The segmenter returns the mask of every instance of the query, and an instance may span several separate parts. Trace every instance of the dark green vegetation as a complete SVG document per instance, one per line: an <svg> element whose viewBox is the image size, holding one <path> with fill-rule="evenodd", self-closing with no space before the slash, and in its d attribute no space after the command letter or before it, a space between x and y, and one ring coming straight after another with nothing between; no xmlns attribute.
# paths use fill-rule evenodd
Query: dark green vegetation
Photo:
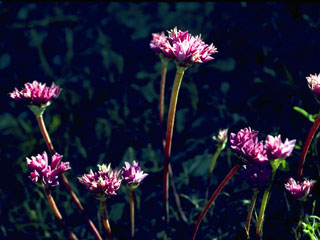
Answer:
<svg viewBox="0 0 320 240"><path fill-rule="evenodd" d="M76 178L98 164L111 162L113 167L121 167L124 161L140 160L143 170L149 174L137 191L136 232L137 239L163 239L163 229L162 172L163 160L158 112L158 98L160 83L160 59L148 48L152 33L171 29L175 26L196 35L201 33L205 43L214 43L219 52L213 61L192 67L186 71L179 96L171 159L176 183L189 224L184 223L179 217L172 193L170 197L171 222L169 235L174 239L189 239L196 220L205 204L206 179L208 169L215 147L212 136L217 134L219 129L229 127L232 133L248 126L260 131L261 140L267 135L279 133L290 139L297 139L297 145L301 147L311 125L307 119L292 109L294 105L301 107L310 113L318 113L318 106L307 86L305 76L320 72L319 35L320 6L316 4L260 3L155 3L106 3L100 2L84 3L1 3L0 4L0 78L1 82L0 109L0 158L1 162L0 187L0 239L65 239L64 232L58 228L40 189L29 181L25 157L37 154L47 150L33 114L26 108L10 99L8 95L15 87L20 89L24 83L36 80L49 84L53 81L64 89L62 93L45 112L44 117L55 148L73 168L66 174L89 214L99 228L101 233L105 234L98 220L98 201L79 184ZM241 239L252 191L237 174L226 187L200 227L197 239ZM283 184L286 178L296 174L300 150L296 149L288 161L289 165L287 171L278 171L274 184L271 199L267 207L264 226L264 239L294 239L292 229L295 225L297 203L285 194ZM128 239L130 234L129 211L127 189L123 186L115 197L107 200L111 226L115 239ZM66 221L80 239L94 239L84 220L72 203L62 185L52 191ZM211 193L233 165L235 158L228 146L219 158L212 177ZM316 164L319 156L308 154L304 175L319 180ZM164 104L168 105L175 71L174 63L169 63ZM313 201L318 197L316 184L313 197L306 205L305 211L310 215ZM319 216L319 208L317 204L315 214ZM261 194L256 203L260 207Z"/></svg>

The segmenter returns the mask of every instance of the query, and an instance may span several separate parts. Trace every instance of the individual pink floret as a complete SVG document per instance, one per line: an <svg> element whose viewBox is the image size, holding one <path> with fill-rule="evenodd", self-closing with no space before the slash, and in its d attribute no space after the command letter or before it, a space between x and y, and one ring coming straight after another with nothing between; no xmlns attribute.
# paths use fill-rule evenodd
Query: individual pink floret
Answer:
<svg viewBox="0 0 320 240"><path fill-rule="evenodd" d="M46 83L42 84L36 81L31 82L33 83L26 83L23 88L20 92L16 87L14 91L10 93L10 97L15 100L17 101L21 101L31 105L35 105L41 107L41 105L45 105L49 103L53 98L57 98L61 91L62 90L58 86L53 83L52 83L51 87L46 87Z"/></svg>
<svg viewBox="0 0 320 240"><path fill-rule="evenodd" d="M292 178L291 177L285 185L286 190L295 198L298 200L305 200L312 190L313 186L315 182L314 180L309 180L305 179L302 183L297 181L297 182Z"/></svg>
<svg viewBox="0 0 320 240"><path fill-rule="evenodd" d="M284 159L290 156L294 148L296 140L290 140L290 142L287 138L283 144L281 140L281 135L276 136L274 137L270 135L268 135L267 138L265 145L266 151L267 151L267 155L269 160L280 159Z"/></svg>
<svg viewBox="0 0 320 240"><path fill-rule="evenodd" d="M81 183L91 192L95 193L97 197L108 197L116 195L116 192L120 187L122 180L120 175L120 171L116 170L111 170L110 165L108 166L104 164L100 166L99 167L99 171L94 173L91 169L88 174L84 174L82 177L78 177L80 183Z"/></svg>
<svg viewBox="0 0 320 240"><path fill-rule="evenodd" d="M61 173L65 172L70 169L69 162L61 162L61 160L63 156L56 153L51 157L51 165L49 165L48 160L48 156L46 152L43 152L43 154L38 154L37 156L33 156L30 158L26 157L27 165L31 173L29 177L31 181L40 185L50 186L50 187L59 185L58 178L58 177Z"/></svg>
<svg viewBox="0 0 320 240"><path fill-rule="evenodd" d="M123 167L122 168L122 173L123 181L129 185L133 187L137 187L140 183L148 174L143 172L141 169L140 165L141 164L135 161L134 160L131 166L129 162L125 162L125 166Z"/></svg>
<svg viewBox="0 0 320 240"><path fill-rule="evenodd" d="M320 74L314 74L313 76L311 73L309 77L306 77L308 84L308 86L312 91L317 101L320 102Z"/></svg>

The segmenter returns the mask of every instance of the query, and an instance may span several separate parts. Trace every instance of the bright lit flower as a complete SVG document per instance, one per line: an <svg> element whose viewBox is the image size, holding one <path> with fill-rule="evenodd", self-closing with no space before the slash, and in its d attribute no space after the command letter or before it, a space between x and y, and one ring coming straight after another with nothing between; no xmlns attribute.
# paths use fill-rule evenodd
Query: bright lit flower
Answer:
<svg viewBox="0 0 320 240"><path fill-rule="evenodd" d="M251 130L250 126L249 128L247 128L239 130L237 134L233 133L230 134L230 140L231 148L236 152L240 154L242 151L243 146L244 146L247 141L252 140L254 144L258 142L258 131Z"/></svg>
<svg viewBox="0 0 320 240"><path fill-rule="evenodd" d="M314 95L316 100L320 103L320 74L313 74L315 75L310 74L310 76L306 78L308 82L308 86L312 91Z"/></svg>
<svg viewBox="0 0 320 240"><path fill-rule="evenodd" d="M292 178L291 177L285 185L286 190L295 198L298 200L305 200L310 193L312 189L315 182L314 180L308 180L306 179L301 183L297 181L297 182Z"/></svg>
<svg viewBox="0 0 320 240"><path fill-rule="evenodd" d="M268 134L265 147L267 152L268 159L270 160L279 159L279 158L284 159L288 157L289 157L292 152L295 145L296 140L291 140L290 142L287 138L283 144L281 140L281 135L276 136L274 137Z"/></svg>
<svg viewBox="0 0 320 240"><path fill-rule="evenodd" d="M129 185L134 188L138 186L141 181L148 175L147 173L143 173L143 171L142 171L139 163L135 161L134 160L131 166L129 162L125 162L125 167L122 168L122 173L123 181Z"/></svg>
<svg viewBox="0 0 320 240"><path fill-rule="evenodd" d="M251 139L245 143L241 150L241 154L240 155L247 160L248 160L253 163L259 162L263 162L268 160L264 146L263 142L262 141L258 142L253 142L255 141Z"/></svg>
<svg viewBox="0 0 320 240"><path fill-rule="evenodd" d="M176 27L168 32L169 36L167 38L164 33L158 34L153 34L153 39L150 44L150 46L157 54L162 53L165 57L170 58L175 60L178 65L184 67L188 67L195 63L201 63L206 62L213 59L212 55L218 52L216 48L215 48L213 44L209 45L204 43L201 38L201 35L197 36L193 36L187 31L183 32Z"/></svg>
<svg viewBox="0 0 320 240"><path fill-rule="evenodd" d="M243 166L243 170L239 173L249 185L253 188L262 188L266 187L269 183L271 174L271 167L269 163L267 162L259 162L257 163Z"/></svg>
<svg viewBox="0 0 320 240"><path fill-rule="evenodd" d="M88 174L84 174L82 177L78 177L80 183L82 183L89 191L94 193L95 194L97 198L103 198L112 196L116 195L116 192L120 187L122 180L120 177L120 171L111 169L110 164L109 165L101 164L103 165L98 165L100 171L96 172L92 172L92 168Z"/></svg>
<svg viewBox="0 0 320 240"><path fill-rule="evenodd" d="M46 87L46 83L42 84L36 81L31 82L33 83L27 83L23 86L25 87L20 91L16 88L15 89L10 95L11 98L17 101L21 101L25 103L30 105L34 105L40 107L43 105L47 105L53 98L57 98L61 90L58 86L53 83L52 83L51 87Z"/></svg>
<svg viewBox="0 0 320 240"><path fill-rule="evenodd" d="M37 156L33 156L30 158L26 157L27 165L31 173L29 177L31 181L40 185L51 186L55 186L59 185L58 178L58 177L61 173L65 172L70 169L69 162L60 162L63 157L63 156L56 153L51 157L51 165L49 165L48 160L48 156L46 152L42 152L44 153L42 155L38 154Z"/></svg>

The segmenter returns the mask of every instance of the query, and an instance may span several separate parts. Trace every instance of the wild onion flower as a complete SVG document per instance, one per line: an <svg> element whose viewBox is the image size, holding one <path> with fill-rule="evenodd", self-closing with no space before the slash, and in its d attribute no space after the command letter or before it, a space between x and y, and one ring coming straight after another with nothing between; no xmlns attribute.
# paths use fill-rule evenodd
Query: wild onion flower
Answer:
<svg viewBox="0 0 320 240"><path fill-rule="evenodd" d="M285 185L286 190L296 199L299 200L305 200L308 196L312 190L313 186L315 182L314 180L308 180L306 179L302 182L297 181L297 182L292 178L290 178Z"/></svg>
<svg viewBox="0 0 320 240"><path fill-rule="evenodd" d="M31 82L33 83L26 83L23 88L20 92L16 87L15 89L10 95L11 98L17 101L21 101L26 103L30 105L35 105L39 107L42 105L45 105L49 103L53 98L57 98L61 90L58 86L53 83L52 83L51 87L46 87L46 83L42 84L36 81Z"/></svg>
<svg viewBox="0 0 320 240"><path fill-rule="evenodd" d="M59 153L54 154L51 158L51 165L49 165L48 160L48 156L46 152L43 152L43 154L38 154L37 156L33 156L30 158L26 158L28 167L31 172L30 176L28 177L30 178L32 182L39 184L41 186L50 186L50 187L59 185L58 178L58 177L61 173L65 172L70 169L69 162L61 162L62 157L64 156L57 154Z"/></svg>
<svg viewBox="0 0 320 240"><path fill-rule="evenodd" d="M292 152L295 145L296 140L290 140L290 142L287 138L283 144L281 140L281 135L276 136L274 137L268 134L265 147L267 152L267 155L269 160L280 159L284 159L288 157L289 157Z"/></svg>
<svg viewBox="0 0 320 240"><path fill-rule="evenodd" d="M82 177L78 177L79 182L83 184L89 191L94 193L95 194L97 198L101 198L110 197L116 195L116 192L120 187L122 180L120 175L120 171L116 170L112 170L109 163L109 165L101 164L103 165L98 165L99 169L99 171L97 172L93 172L91 168L88 174L84 174Z"/></svg>
<svg viewBox="0 0 320 240"><path fill-rule="evenodd" d="M309 77L306 77L308 83L308 87L310 88L314 95L316 100L320 103L320 74L314 74L313 76L311 73Z"/></svg>
<svg viewBox="0 0 320 240"><path fill-rule="evenodd" d="M151 49L158 54L162 53L165 57L170 58L176 61L177 65L184 67L188 67L196 63L201 63L206 62L213 59L212 55L218 52L214 45L212 44L209 45L204 43L201 38L201 35L197 36L194 36L187 32L189 31L184 31L178 30L176 26L173 30L168 31L168 38L163 32L160 34L154 32L150 45Z"/></svg>
<svg viewBox="0 0 320 240"><path fill-rule="evenodd" d="M247 183L253 188L263 188L267 186L269 184L271 175L271 167L269 163L267 162L257 162L259 163L244 165L242 170L240 174Z"/></svg>
<svg viewBox="0 0 320 240"><path fill-rule="evenodd" d="M266 151L264 147L264 145L262 141L258 142L258 131L251 130L250 126L249 128L241 129L237 134L231 133L230 135L230 139L231 149L233 149L239 156L242 161L242 164L246 164L249 162L253 163L267 161Z"/></svg>
<svg viewBox="0 0 320 240"><path fill-rule="evenodd" d="M140 183L148 174L143 172L141 169L140 164L139 162L133 161L132 165L131 166L129 162L125 162L125 166L123 167L122 168L122 173L123 181L131 187L134 188L138 187L138 186Z"/></svg>

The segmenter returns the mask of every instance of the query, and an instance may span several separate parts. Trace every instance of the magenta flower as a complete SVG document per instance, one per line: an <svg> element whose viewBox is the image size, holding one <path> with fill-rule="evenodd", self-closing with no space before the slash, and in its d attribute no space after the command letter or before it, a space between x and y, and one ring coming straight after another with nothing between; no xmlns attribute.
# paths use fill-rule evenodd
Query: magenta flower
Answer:
<svg viewBox="0 0 320 240"><path fill-rule="evenodd" d="M110 197L116 195L116 192L120 187L122 180L120 177L120 172L117 170L112 170L110 167L110 163L108 166L104 164L100 165L98 165L100 171L96 172L92 172L92 168L88 174L84 174L82 177L78 177L80 183L82 183L89 191L94 193L95 194L97 198L101 198Z"/></svg>
<svg viewBox="0 0 320 240"><path fill-rule="evenodd" d="M310 74L310 76L306 78L308 82L308 87L310 88L314 95L317 101L320 103L320 74L313 74L315 75Z"/></svg>
<svg viewBox="0 0 320 240"><path fill-rule="evenodd" d="M281 140L281 135L274 137L268 134L265 146L267 153L268 158L269 160L280 159L284 159L288 157L289 157L292 152L295 145L296 140L290 140L290 142L287 138L283 144Z"/></svg>
<svg viewBox="0 0 320 240"><path fill-rule="evenodd" d="M176 27L168 32L169 36L167 38L164 33L158 34L153 34L153 39L150 44L150 47L157 53L162 53L165 57L170 58L175 60L178 66L187 67L191 66L195 63L201 63L206 62L213 59L212 55L218 52L216 48L215 48L213 44L209 45L203 42L200 35L195 37L191 35L188 31L183 32Z"/></svg>
<svg viewBox="0 0 320 240"><path fill-rule="evenodd" d="M269 183L271 175L271 167L269 163L267 162L259 162L257 163L243 166L243 170L239 173L249 185L253 188L262 188L266 187Z"/></svg>
<svg viewBox="0 0 320 240"><path fill-rule="evenodd" d="M286 190L296 199L299 200L305 200L310 193L312 189L315 182L314 180L308 180L306 179L301 183L297 181L297 182L292 178L291 177L285 185Z"/></svg>
<svg viewBox="0 0 320 240"><path fill-rule="evenodd" d="M140 163L133 161L132 165L131 166L129 162L125 162L125 167L122 167L122 173L123 181L129 185L134 188L138 186L143 179L148 175L147 173L143 173L142 169L141 171Z"/></svg>
<svg viewBox="0 0 320 240"><path fill-rule="evenodd" d="M258 141L258 131L251 130L250 126L249 128L245 128L240 130L237 134L233 133L230 134L230 140L231 148L236 152L240 154L242 151L243 146L245 145L247 141L252 140L253 143L257 143Z"/></svg>
<svg viewBox="0 0 320 240"><path fill-rule="evenodd" d="M40 185L50 186L50 187L59 185L58 178L58 177L61 173L65 172L70 169L69 162L61 162L61 160L63 156L56 153L51 157L51 165L49 165L48 160L48 156L46 152L42 152L44 153L42 155L38 154L37 156L33 156L30 158L26 158L28 167L31 172L30 176L28 177L32 180L31 181Z"/></svg>
<svg viewBox="0 0 320 240"><path fill-rule="evenodd" d="M50 102L53 98L57 98L61 90L58 86L53 83L52 83L51 87L46 87L46 84L42 84L36 81L31 82L33 83L26 83L23 88L20 92L16 87L15 89L10 95L11 98L17 101L20 101L30 105L34 105L40 107L43 105L46 105L50 103Z"/></svg>

